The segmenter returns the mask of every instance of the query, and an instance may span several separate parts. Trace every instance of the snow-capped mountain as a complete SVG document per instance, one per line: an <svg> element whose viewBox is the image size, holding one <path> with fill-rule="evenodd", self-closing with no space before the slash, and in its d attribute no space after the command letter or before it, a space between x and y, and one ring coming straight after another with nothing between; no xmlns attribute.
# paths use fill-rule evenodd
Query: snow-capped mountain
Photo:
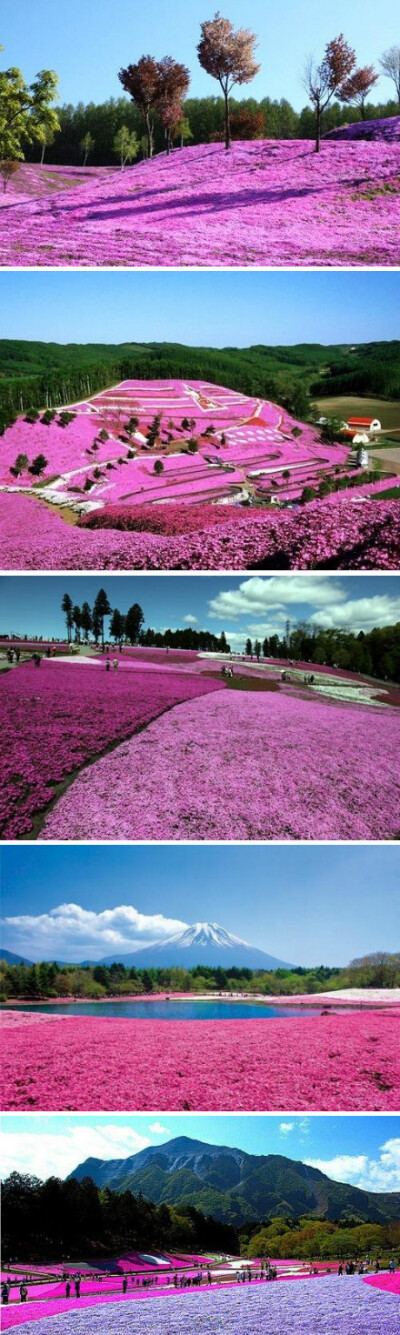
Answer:
<svg viewBox="0 0 400 1335"><path fill-rule="evenodd" d="M197 922L166 939L156 941L129 954L114 953L100 962L106 964L121 962L127 966L148 967L179 966L189 968L202 964L218 967L246 967L252 969L272 970L281 967L290 967L283 961L260 950L238 937L230 933L217 923Z"/></svg>

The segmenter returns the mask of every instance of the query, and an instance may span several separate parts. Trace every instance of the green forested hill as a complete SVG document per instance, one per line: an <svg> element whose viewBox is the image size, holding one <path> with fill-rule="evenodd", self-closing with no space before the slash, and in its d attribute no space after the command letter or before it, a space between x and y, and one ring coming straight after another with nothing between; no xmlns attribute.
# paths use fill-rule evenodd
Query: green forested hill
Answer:
<svg viewBox="0 0 400 1335"><path fill-rule="evenodd" d="M400 1218L400 1193L372 1193L330 1179L318 1169L279 1155L254 1156L238 1150L204 1144L182 1137L156 1149L152 1147L124 1160L105 1161L90 1159L79 1165L69 1177L79 1180L89 1177L103 1190L107 1188L121 1192L130 1190L158 1204L168 1204L176 1207L191 1206L223 1222L237 1227L250 1219L254 1222L270 1216L297 1217L305 1214L310 1217L338 1220L353 1216L359 1219L381 1222Z"/></svg>
<svg viewBox="0 0 400 1335"><path fill-rule="evenodd" d="M18 414L30 407L55 406L73 401L127 377L144 379L180 377L215 381L250 394L257 394L281 403L300 418L307 416L310 398L349 393L400 399L400 341L347 345L300 344L288 347L256 345L247 349L190 347L175 343L65 344L3 339L0 343L0 431Z"/></svg>

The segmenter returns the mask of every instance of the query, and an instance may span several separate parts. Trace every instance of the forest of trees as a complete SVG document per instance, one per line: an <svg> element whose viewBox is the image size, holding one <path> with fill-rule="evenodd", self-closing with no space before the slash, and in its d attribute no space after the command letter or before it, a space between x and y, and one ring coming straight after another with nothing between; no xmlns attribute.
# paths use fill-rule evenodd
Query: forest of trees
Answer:
<svg viewBox="0 0 400 1335"><path fill-rule="evenodd" d="M363 673L372 677L400 682L400 623L390 626L375 628L368 632L361 631L357 633L343 629L319 629L304 622L292 627L288 627L284 636L273 635L264 639L263 644L249 641L253 655L325 665Z"/></svg>
<svg viewBox="0 0 400 1335"><path fill-rule="evenodd" d="M62 345L3 339L0 343L0 434L18 415L29 411L73 403L123 379L199 379L221 384L249 395L256 395L280 403L302 421L312 415L312 398L342 393L373 394L394 399L400 397L400 342L381 342L340 347L309 344L290 347L257 345L248 349L226 348L198 348L166 343L107 345Z"/></svg>
<svg viewBox="0 0 400 1335"><path fill-rule="evenodd" d="M106 1271L106 1258L131 1250L158 1249L199 1255L221 1253L245 1257L303 1258L310 1260L324 1260L370 1256L384 1260L393 1255L397 1258L400 1246L400 1222L385 1223L365 1222L351 1215L333 1223L323 1219L291 1216L284 1213L264 1221L235 1227L200 1212L192 1205L156 1205L139 1194L136 1198L129 1189L118 1193L108 1188L98 1189L90 1178L62 1180L52 1176L43 1183L34 1177L13 1172L2 1185L3 1263L15 1260L36 1263L96 1257Z"/></svg>
<svg viewBox="0 0 400 1335"><path fill-rule="evenodd" d="M400 985L400 954L377 953L352 961L346 968L313 967L279 968L271 972L231 966L221 967L199 965L186 971L183 967L146 968L127 967L117 961L112 964L72 965L43 962L31 965L10 964L0 959L0 1001L23 999L35 1001L71 997L86 999L99 999L103 997L146 996L163 991L174 993L189 992L195 996L200 993L225 991L233 993L244 992L269 996L295 995L337 990L346 987L394 987Z"/></svg>
<svg viewBox="0 0 400 1335"><path fill-rule="evenodd" d="M91 634L96 644L101 640L103 646L112 640L116 643L126 643L148 647L179 649L194 651L213 651L225 653L231 652L224 631L218 636L209 631L199 631L191 627L180 629L167 629L163 632L144 627L144 612L138 603L133 603L126 613L121 613L119 609L111 607L106 591L102 588L98 592L91 608L86 600L82 605L74 604L68 592L63 594L61 605L65 618L68 644L74 639L78 645L82 640L87 643Z"/></svg>
<svg viewBox="0 0 400 1335"><path fill-rule="evenodd" d="M108 1255L133 1249L148 1250L154 1249L192 1253L225 1251L234 1254L239 1254L239 1242L236 1230L210 1216L206 1217L191 1206L154 1205L139 1194L137 1198L128 1190L117 1193L108 1189L98 1190L90 1177L79 1182L74 1179L63 1181L52 1176L44 1183L33 1177L13 1173L2 1183L2 1205L3 1263L12 1258L39 1262L59 1259L61 1254L73 1257Z"/></svg>
<svg viewBox="0 0 400 1335"><path fill-rule="evenodd" d="M147 156L147 149L142 116L139 109L127 97L109 98L101 105L80 103L76 106L69 104L56 109L60 130L46 149L46 164L82 165L82 144L86 134L90 134L93 141L89 161L90 166L116 166L115 138L122 125L137 135L140 157ZM230 97L232 138L313 139L315 134L315 117L312 107L307 105L299 112L295 111L287 99L272 100L267 96L260 100L250 97L241 99ZM183 120L189 129L184 132L184 142L194 145L224 138L224 100L222 96L211 95L203 98L189 97L183 101ZM342 105L335 100L324 114L323 133L360 120L360 111L356 106ZM366 119L386 118L399 115L399 105L394 99L386 102L367 102ZM154 130L154 149L156 153L165 150L165 132L161 120L157 117ZM26 148L26 160L37 161L40 151L33 145ZM181 121L177 129L174 142L177 149L181 142Z"/></svg>

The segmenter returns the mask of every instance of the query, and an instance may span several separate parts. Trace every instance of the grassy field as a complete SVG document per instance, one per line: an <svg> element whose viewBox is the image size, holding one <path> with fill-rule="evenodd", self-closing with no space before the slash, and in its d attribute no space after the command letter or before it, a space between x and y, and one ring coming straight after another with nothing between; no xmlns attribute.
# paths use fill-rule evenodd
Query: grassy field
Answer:
<svg viewBox="0 0 400 1335"><path fill-rule="evenodd" d="M317 400L317 406L321 413L328 416L337 416L345 420L350 416L358 415L377 417L385 431L386 438L400 444L400 400L392 401L370 398L337 396Z"/></svg>

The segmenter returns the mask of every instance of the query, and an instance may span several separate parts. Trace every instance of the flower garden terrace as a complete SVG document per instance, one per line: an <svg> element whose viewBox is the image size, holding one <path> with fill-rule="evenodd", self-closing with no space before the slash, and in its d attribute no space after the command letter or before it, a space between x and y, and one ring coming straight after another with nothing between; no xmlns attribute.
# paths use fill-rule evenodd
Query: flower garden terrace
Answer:
<svg viewBox="0 0 400 1335"><path fill-rule="evenodd" d="M56 661L45 656L38 671L32 661L24 661L0 677L4 742L2 766L1 819L3 838L171 840L194 839L390 839L400 831L399 690L349 674L302 666L289 669L289 681L277 664L236 663L232 681L222 679L220 658L160 652L124 649L117 672L107 671L104 656Z"/></svg>
<svg viewBox="0 0 400 1335"><path fill-rule="evenodd" d="M266 140L234 143L228 155L218 142L185 148L126 169L123 173L93 170L81 185L54 190L54 179L46 196L28 194L12 203L6 196L2 213L0 263L7 266L92 267L107 265L237 267L367 266L373 264L390 267L398 261L400 209L400 145L397 139L386 141L380 138L372 142L356 140L325 140L318 155L309 140ZM20 184L27 190L27 179Z"/></svg>
<svg viewBox="0 0 400 1335"><path fill-rule="evenodd" d="M40 420L20 419L4 433L1 450L2 567L12 569L151 568L310 568L322 566L340 568L396 568L400 547L400 513L390 476L375 482L353 464L348 443L324 444L317 428L296 421L282 407L203 381L126 381L60 413L44 414ZM330 490L334 486L342 489L297 509L302 496ZM38 458L40 475L33 481Z"/></svg>
<svg viewBox="0 0 400 1335"><path fill-rule="evenodd" d="M3 1330L20 1327L33 1335L87 1335L90 1308L90 1335L127 1335L128 1331L148 1335L157 1328L161 1335L182 1335L189 1327L197 1335L204 1335L211 1330L220 1330L229 1335L258 1335L261 1329L268 1335L351 1335L394 1335L399 1328L398 1275L361 1276L357 1274L339 1277L336 1266L330 1275L317 1265L312 1276L302 1267L289 1262L286 1268L277 1263L278 1281L268 1282L259 1262L244 1266L236 1261L232 1270L227 1259L223 1278L223 1268L212 1266L210 1284L205 1270L201 1270L202 1283L196 1283L199 1267L191 1274L184 1274L185 1285L183 1291L159 1282L145 1288L136 1285L132 1274L128 1275L127 1293L121 1296L121 1278L118 1282L119 1291L95 1292L90 1293L90 1280L82 1279L81 1298L76 1298L72 1275L71 1298L51 1296L29 1300L26 1305L11 1303L2 1309ZM239 1278L242 1270L245 1282Z"/></svg>

